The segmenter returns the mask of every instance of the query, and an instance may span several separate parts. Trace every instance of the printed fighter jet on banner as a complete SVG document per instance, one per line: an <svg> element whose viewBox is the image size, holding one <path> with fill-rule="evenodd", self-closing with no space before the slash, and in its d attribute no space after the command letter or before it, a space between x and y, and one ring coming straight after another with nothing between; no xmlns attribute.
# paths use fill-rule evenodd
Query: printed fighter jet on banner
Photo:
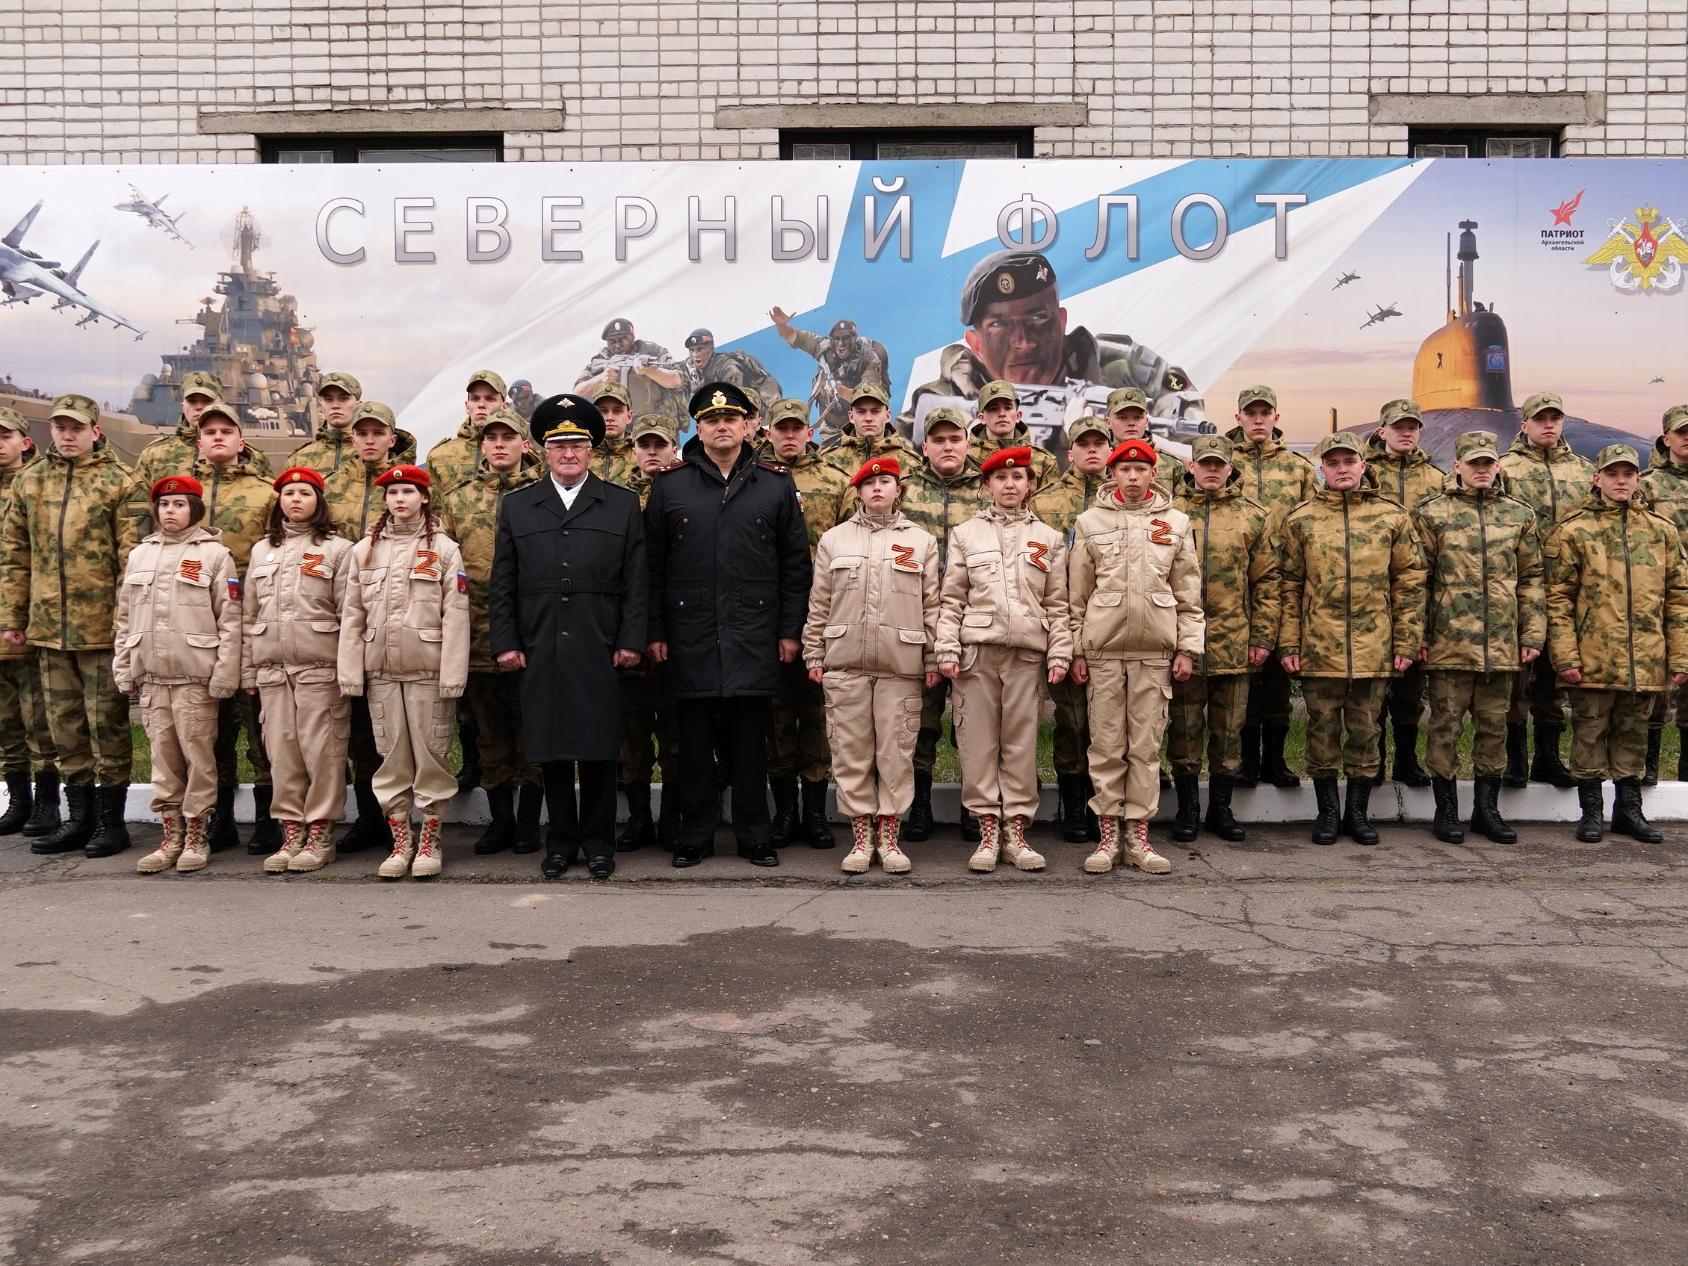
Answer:
<svg viewBox="0 0 1688 1266"><path fill-rule="evenodd" d="M134 184L130 184L131 201L116 203L114 209L135 214L146 220L149 226L163 229L171 237L192 249L192 245L179 230L179 220L186 214L185 210L172 217L162 209L168 194L162 196L155 202L146 198Z"/></svg>
<svg viewBox="0 0 1688 1266"><path fill-rule="evenodd" d="M100 244L96 239L73 268L65 270L58 261L49 260L23 247L22 242L43 204L39 200L17 225L0 242L0 288L5 294L0 306L24 304L47 293L57 297L52 310L83 309L86 313L76 323L78 327L94 324L102 317L117 327L134 331L138 342L144 335L144 331L79 289L79 277Z"/></svg>
<svg viewBox="0 0 1688 1266"><path fill-rule="evenodd" d="M1396 305L1393 301L1390 305L1379 307L1368 315L1366 322L1359 328L1363 329L1401 315Z"/></svg>

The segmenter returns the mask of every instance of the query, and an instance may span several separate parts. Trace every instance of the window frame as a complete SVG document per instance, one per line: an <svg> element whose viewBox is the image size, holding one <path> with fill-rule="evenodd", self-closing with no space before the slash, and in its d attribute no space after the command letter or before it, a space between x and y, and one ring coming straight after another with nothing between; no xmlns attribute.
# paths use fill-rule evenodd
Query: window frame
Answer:
<svg viewBox="0 0 1688 1266"><path fill-rule="evenodd" d="M333 150L332 165L359 165L358 152L365 149L491 149L495 156L492 162L505 162L504 134L500 132L488 133L402 133L330 133L297 135L279 134L260 137L260 161L265 164L280 163L280 152L294 150Z"/></svg>
<svg viewBox="0 0 1688 1266"><path fill-rule="evenodd" d="M916 128L900 129L854 128L817 129L810 128L780 129L779 158L789 161L907 161L878 159L878 145L884 142L927 142L947 140L974 143L982 141L1008 141L1015 146L1014 159L1034 158L1034 129L1030 127L1018 128L991 127L987 128ZM794 160L791 153L797 144L849 144L851 151L850 159L816 160Z"/></svg>
<svg viewBox="0 0 1688 1266"><path fill-rule="evenodd" d="M1487 159L1486 147L1491 140L1532 139L1548 139L1550 159L1560 157L1563 128L1556 126L1511 126L1500 124L1475 124L1470 126L1454 127L1442 125L1408 126L1407 151L1409 157L1417 157L1417 148L1422 145L1464 145L1467 149L1466 159Z"/></svg>

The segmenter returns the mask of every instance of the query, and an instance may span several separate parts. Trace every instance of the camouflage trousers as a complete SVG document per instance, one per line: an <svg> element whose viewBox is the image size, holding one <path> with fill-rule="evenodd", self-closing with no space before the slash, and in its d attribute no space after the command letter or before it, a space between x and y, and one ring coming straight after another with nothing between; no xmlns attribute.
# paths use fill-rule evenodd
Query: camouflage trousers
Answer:
<svg viewBox="0 0 1688 1266"><path fill-rule="evenodd" d="M1633 692L1583 687L1568 689L1572 716L1572 752L1569 772L1579 780L1639 780L1644 775L1647 741L1648 719L1655 701L1654 692Z"/></svg>
<svg viewBox="0 0 1688 1266"><path fill-rule="evenodd" d="M117 691L111 674L111 650L67 651L43 648L38 651L47 718L61 776L67 784L128 784L133 760L129 699Z"/></svg>
<svg viewBox="0 0 1688 1266"><path fill-rule="evenodd" d="M1088 776L1087 753L1089 738L1087 692L1086 687L1074 682L1070 676L1047 689L1054 706L1053 761L1057 776Z"/></svg>
<svg viewBox="0 0 1688 1266"><path fill-rule="evenodd" d="M519 686L521 673L476 670L468 675L465 696L474 721L482 770L481 785L486 789L500 788L514 779L518 786L538 786L540 781L538 767L525 760L522 749L522 704Z"/></svg>
<svg viewBox="0 0 1688 1266"><path fill-rule="evenodd" d="M1673 687L1667 691L1660 692L1654 696L1656 700L1650 718L1650 729L1659 730L1671 723L1673 712L1677 726L1688 728L1688 711L1683 708L1678 688Z"/></svg>
<svg viewBox="0 0 1688 1266"><path fill-rule="evenodd" d="M1381 708L1390 678L1337 678L1303 677L1302 689L1307 711L1306 761L1310 778L1347 777L1351 779L1373 777L1379 769L1378 744Z"/></svg>
<svg viewBox="0 0 1688 1266"><path fill-rule="evenodd" d="M946 701L950 690L950 680L941 677L937 685L923 690L920 723L913 760L913 768L916 773L930 774L935 764L937 747L941 734Z"/></svg>
<svg viewBox="0 0 1688 1266"><path fill-rule="evenodd" d="M1523 724L1532 718L1537 724L1564 725L1563 693L1545 650L1538 658L1515 674L1508 716L1509 724Z"/></svg>
<svg viewBox="0 0 1688 1266"><path fill-rule="evenodd" d="M654 772L659 759L663 785L677 787L680 767L678 722L673 697L666 688L661 665L646 663L636 668L619 670L617 674L620 704L620 753L619 778L623 785L648 786L655 781Z"/></svg>
<svg viewBox="0 0 1688 1266"><path fill-rule="evenodd" d="M1473 768L1477 777L1501 776L1505 773L1507 716L1517 672L1481 672L1454 670L1439 670L1428 674L1429 719L1425 761L1432 775L1450 780L1457 776L1457 745L1468 712L1474 725Z"/></svg>
<svg viewBox="0 0 1688 1266"><path fill-rule="evenodd" d="M1427 672L1423 662L1417 662L1404 673L1390 680L1385 696L1380 723L1391 728L1418 727L1422 725L1427 688Z"/></svg>
<svg viewBox="0 0 1688 1266"><path fill-rule="evenodd" d="M55 754L47 720L37 652L31 647L19 658L0 659L0 771L7 775L28 774L33 766L38 769L54 766Z"/></svg>
<svg viewBox="0 0 1688 1266"><path fill-rule="evenodd" d="M220 703L216 738L214 749L219 784L224 786L238 784L237 739L241 732L245 733L247 754L254 770L254 786L270 786L272 779L270 763L263 745L260 718L261 705L258 697L246 695L243 691Z"/></svg>
<svg viewBox="0 0 1688 1266"><path fill-rule="evenodd" d="M1194 675L1184 682L1173 681L1167 737L1167 758L1175 775L1198 776L1202 770L1204 730L1210 775L1235 775L1241 758L1241 732L1245 717L1250 675L1239 673L1208 676Z"/></svg>
<svg viewBox="0 0 1688 1266"><path fill-rule="evenodd" d="M827 734L827 715L823 687L809 680L805 666L800 660L779 666L780 693L773 698L772 727L769 738L768 774L770 778L800 777L804 781L823 782L829 780L832 757Z"/></svg>
<svg viewBox="0 0 1688 1266"><path fill-rule="evenodd" d="M1248 677L1249 682L1246 724L1252 726L1275 724L1288 726L1291 718L1291 694L1290 679L1276 656L1272 654L1259 670Z"/></svg>

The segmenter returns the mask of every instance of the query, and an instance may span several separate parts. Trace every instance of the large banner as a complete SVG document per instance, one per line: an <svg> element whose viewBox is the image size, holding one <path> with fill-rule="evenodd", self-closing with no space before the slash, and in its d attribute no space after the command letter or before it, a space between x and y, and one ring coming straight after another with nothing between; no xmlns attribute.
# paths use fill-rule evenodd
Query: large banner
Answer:
<svg viewBox="0 0 1688 1266"><path fill-rule="evenodd" d="M1101 409L1110 388L1143 387L1157 431L1173 443L1232 424L1237 390L1260 381L1276 387L1288 440L1308 444L1332 427L1369 428L1384 400L1412 394L1428 409L1427 446L1445 457L1457 432L1480 426L1511 436L1525 395L1557 390L1573 416L1569 437L1587 451L1623 431L1651 444L1664 408L1688 398L1688 161L1285 160L1004 162L8 168L1 195L0 400L39 420L54 393L76 389L106 403L106 430L126 455L176 423L182 375L216 371L260 446L282 455L316 428L315 386L324 372L349 371L427 447L459 426L469 373L492 367L529 400L608 378L628 385L636 410L682 413L692 386L714 376L810 401L818 429L837 426L848 389L870 375L886 385L911 435L934 403L968 403L993 376L1018 382L1032 429L1059 449L1063 421Z"/></svg>

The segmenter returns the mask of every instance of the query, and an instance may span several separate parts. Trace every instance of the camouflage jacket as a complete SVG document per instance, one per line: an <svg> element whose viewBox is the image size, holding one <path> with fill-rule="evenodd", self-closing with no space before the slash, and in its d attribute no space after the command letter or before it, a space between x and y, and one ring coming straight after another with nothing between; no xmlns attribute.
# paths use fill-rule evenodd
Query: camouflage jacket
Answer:
<svg viewBox="0 0 1688 1266"><path fill-rule="evenodd" d="M854 501L849 475L823 460L817 446L812 442L788 467L800 495L811 555L817 547L820 537L831 528L850 516L842 512L847 495ZM762 460L779 461L770 445L764 445L758 455Z"/></svg>
<svg viewBox="0 0 1688 1266"><path fill-rule="evenodd" d="M1156 442L1154 437L1151 433L1143 438L1155 450L1157 457L1154 482L1175 497L1183 482L1183 477L1187 468L1183 459L1161 448Z"/></svg>
<svg viewBox="0 0 1688 1266"><path fill-rule="evenodd" d="M1058 531L1070 543L1073 527L1079 515L1094 504L1099 493L1113 485L1107 471L1091 476L1074 467L1070 467L1061 477L1036 489L1030 503L1030 509L1035 516Z"/></svg>
<svg viewBox="0 0 1688 1266"><path fill-rule="evenodd" d="M129 555L141 538L141 525L148 516L146 494L131 471L102 438L91 453L70 461L53 452L15 476L0 535L0 629L24 629L30 645L69 651L110 649L117 588Z"/></svg>
<svg viewBox="0 0 1688 1266"><path fill-rule="evenodd" d="M1275 429L1269 439L1257 445L1245 440L1242 429L1239 425L1227 433L1233 444L1233 466L1241 474L1243 494L1264 507L1272 518L1273 530L1292 509L1315 495L1319 489L1313 465L1304 457L1285 447L1281 441L1281 432Z"/></svg>
<svg viewBox="0 0 1688 1266"><path fill-rule="evenodd" d="M1056 482L1060 475L1059 463L1053 454L1032 441L1029 430L1024 423L1019 424L1011 437L1001 441L991 438L981 423L975 425L970 435L969 452L973 460L982 465L987 458L1003 448L1020 446L1029 447L1032 453L1032 471L1034 479L1034 491Z"/></svg>
<svg viewBox="0 0 1688 1266"><path fill-rule="evenodd" d="M25 469L41 460L39 450L32 446L25 454L19 466L11 470L0 469L0 523L4 522L4 515L10 499L10 490L15 479ZM26 647L16 647L0 639L0 661L25 659L33 657L34 652Z"/></svg>
<svg viewBox="0 0 1688 1266"><path fill-rule="evenodd" d="M607 439L592 452L589 464L590 472L606 482L625 487L631 486L631 479L637 468L637 462L632 442L625 435L612 439Z"/></svg>
<svg viewBox="0 0 1688 1266"><path fill-rule="evenodd" d="M1300 654L1303 677L1372 678L1394 676L1393 655L1417 657L1422 647L1426 566L1407 511L1379 493L1368 478L1357 491L1343 492L1325 488L1286 516L1281 529L1282 602L1278 654Z"/></svg>
<svg viewBox="0 0 1688 1266"><path fill-rule="evenodd" d="M1418 447L1403 456L1391 453L1381 435L1374 433L1367 442L1366 464L1383 496L1410 510L1424 500L1442 493L1447 473L1432 463L1427 453Z"/></svg>
<svg viewBox="0 0 1688 1266"><path fill-rule="evenodd" d="M859 439L847 423L838 438L818 449L819 460L839 470L847 481L854 476L863 464L872 457L888 455L896 457L905 472L913 465L923 463L924 457L892 426L882 435L872 440Z"/></svg>
<svg viewBox="0 0 1688 1266"><path fill-rule="evenodd" d="M1544 539L1555 524L1581 508L1588 499L1592 489L1593 466L1591 462L1575 453L1562 438L1550 451L1531 445L1521 431L1500 460L1500 469L1506 481L1509 495L1531 507L1538 516L1538 528Z"/></svg>
<svg viewBox="0 0 1688 1266"><path fill-rule="evenodd" d="M717 351L701 369L694 365L688 355L678 363L682 374L682 387L688 399L707 382L723 382L757 391L767 405L781 397L783 393L777 379L754 357L742 351L725 352Z"/></svg>
<svg viewBox="0 0 1688 1266"><path fill-rule="evenodd" d="M1581 509L1564 519L1545 542L1549 657L1555 669L1580 668L1583 687L1633 692L1668 691L1672 672L1688 672L1688 576L1677 531L1668 520L1635 505L1609 502L1596 491Z"/></svg>
<svg viewBox="0 0 1688 1266"><path fill-rule="evenodd" d="M197 444L197 427L182 420L172 434L150 441L138 455L135 473L144 494L159 480L167 476L189 473L199 455ZM273 477L273 467L267 456L249 441L245 449L257 474Z"/></svg>
<svg viewBox="0 0 1688 1266"><path fill-rule="evenodd" d="M467 579L470 629L470 672L496 672L497 666L491 650L490 609L489 588L500 507L505 493L536 481L541 476L536 468L525 465L512 475L500 475L481 462L473 479L454 488L439 503L442 532L458 543Z"/></svg>
<svg viewBox="0 0 1688 1266"><path fill-rule="evenodd" d="M875 342L858 336L849 356L841 356L829 337L798 329L791 345L797 350L813 356L819 365L811 388L810 403L824 415L842 416L848 409L834 388L842 388L847 396L848 390L868 381L877 383L890 390L889 369Z"/></svg>
<svg viewBox="0 0 1688 1266"><path fill-rule="evenodd" d="M628 392L633 417L646 413L657 413L674 419L682 430L692 423L686 410L690 395L683 390L685 378L682 368L675 362L666 348L649 340L638 339L629 355L647 358L652 368L677 372L681 384L680 388L665 388L646 376L629 368L619 373L620 383ZM615 358L605 349L599 349L578 376L573 389L578 392L581 385L603 379Z"/></svg>
<svg viewBox="0 0 1688 1266"><path fill-rule="evenodd" d="M414 436L400 429L398 441L387 458L375 463L367 463L352 457L325 479L325 497L331 514L341 535L354 542L362 538L384 509L384 498L381 490L374 486L374 479L394 465L414 463L417 445Z"/></svg>
<svg viewBox="0 0 1688 1266"><path fill-rule="evenodd" d="M437 505L445 493L476 477L480 460L479 437L474 423L466 417L453 435L435 445L429 450L425 463L430 475L432 495Z"/></svg>
<svg viewBox="0 0 1688 1266"><path fill-rule="evenodd" d="M1541 545L1534 510L1505 494L1502 480L1490 489L1471 489L1451 478L1442 493L1418 503L1411 514L1428 566L1425 643L1428 669L1484 672L1518 671L1521 648L1544 648L1546 631Z"/></svg>
<svg viewBox="0 0 1688 1266"><path fill-rule="evenodd" d="M1673 463L1662 439L1656 442L1650 460L1650 467L1640 482L1648 508L1670 520L1677 529L1679 534L1688 538L1688 468Z"/></svg>
<svg viewBox="0 0 1688 1266"><path fill-rule="evenodd" d="M970 458L955 476L944 478L922 459L904 479L904 490L900 508L903 514L919 527L931 534L938 543L940 572L947 563L947 548L950 534L957 525L972 518L986 503L982 493L978 466ZM841 521L854 512L855 493L852 488L841 512Z"/></svg>
<svg viewBox="0 0 1688 1266"><path fill-rule="evenodd" d="M344 464L358 460L351 443L350 428L337 428L325 423L320 426L315 438L296 449L289 455L288 466L314 469L325 477L334 473Z"/></svg>
<svg viewBox="0 0 1688 1266"><path fill-rule="evenodd" d="M219 468L202 458L193 467L192 473L202 484L206 508L205 525L220 533L221 542L233 556L237 575L245 573L254 544L267 534L271 508L277 499L272 480L258 473L247 459L251 450L247 450L231 466Z"/></svg>
<svg viewBox="0 0 1688 1266"><path fill-rule="evenodd" d="M1277 545L1268 529L1268 511L1242 494L1241 479L1234 471L1226 485L1209 493L1185 477L1171 503L1188 516L1201 572L1201 599L1206 618L1205 648L1195 662L1195 672L1206 677L1250 672L1249 647L1273 648L1277 641L1281 597Z"/></svg>

